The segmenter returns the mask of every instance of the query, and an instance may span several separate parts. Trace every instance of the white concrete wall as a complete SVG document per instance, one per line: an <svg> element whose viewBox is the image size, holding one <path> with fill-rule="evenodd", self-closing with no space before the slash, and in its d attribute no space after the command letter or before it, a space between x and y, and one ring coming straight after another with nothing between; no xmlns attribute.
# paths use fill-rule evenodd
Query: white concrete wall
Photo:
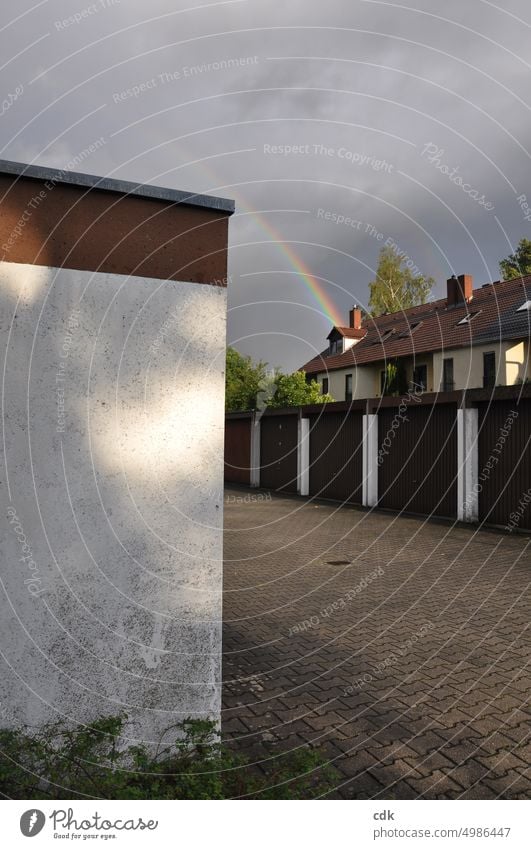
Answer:
<svg viewBox="0 0 531 849"><path fill-rule="evenodd" d="M220 717L224 379L226 290L215 286L0 263L0 336L4 371L3 402L4 463L1 478L1 573L3 585L0 621L2 723L37 723L62 717L74 721L124 710L135 717L133 732L146 741L187 715Z"/></svg>

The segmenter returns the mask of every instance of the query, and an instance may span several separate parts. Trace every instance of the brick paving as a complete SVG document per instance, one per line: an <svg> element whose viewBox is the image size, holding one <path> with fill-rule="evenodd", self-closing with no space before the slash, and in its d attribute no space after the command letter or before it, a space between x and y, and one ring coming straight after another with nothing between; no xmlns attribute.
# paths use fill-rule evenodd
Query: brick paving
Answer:
<svg viewBox="0 0 531 849"><path fill-rule="evenodd" d="M436 799L527 798L531 797L529 698L531 536L510 535L459 526L276 495L265 501L245 501L246 490L229 488L225 501L224 642L224 685L223 734L237 748L254 756L265 744L272 755L310 744L320 748L339 773L331 798Z"/></svg>

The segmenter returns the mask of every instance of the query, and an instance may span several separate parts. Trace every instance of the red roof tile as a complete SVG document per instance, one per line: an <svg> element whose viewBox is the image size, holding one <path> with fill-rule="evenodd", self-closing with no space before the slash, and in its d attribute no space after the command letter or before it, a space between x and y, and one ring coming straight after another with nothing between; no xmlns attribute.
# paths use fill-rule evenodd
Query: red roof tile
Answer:
<svg viewBox="0 0 531 849"><path fill-rule="evenodd" d="M332 329L339 332L339 334L347 338L360 339L364 337L367 331L364 327L357 329L350 327L344 327L336 326Z"/></svg>
<svg viewBox="0 0 531 849"><path fill-rule="evenodd" d="M531 298L531 275L517 279L486 285L474 290L472 299L468 302L447 307L445 299L431 302L399 312L376 317L366 316L362 326L365 337L343 353L328 356L328 348L301 368L308 374L345 368L384 360L395 357L417 355L424 353L516 338L530 338L531 312L517 312L518 307ZM472 316L467 323L458 324L467 315ZM336 328L359 334L351 328Z"/></svg>

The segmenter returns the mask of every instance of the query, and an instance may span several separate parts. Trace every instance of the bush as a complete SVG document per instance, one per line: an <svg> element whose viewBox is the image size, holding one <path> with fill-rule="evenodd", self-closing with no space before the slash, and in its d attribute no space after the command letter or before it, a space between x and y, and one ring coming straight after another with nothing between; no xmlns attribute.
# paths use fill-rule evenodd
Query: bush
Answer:
<svg viewBox="0 0 531 849"><path fill-rule="evenodd" d="M25 729L0 731L0 791L3 797L18 799L54 799L77 798L120 799L224 799L245 796L262 799L312 799L332 790L337 774L317 751L305 747L288 754L267 750L263 773L245 757L219 742L219 735L212 721L187 719L170 729L177 736L172 745L153 751L144 745L123 746L121 738L127 716L110 716L98 720L89 727L70 729L62 723L47 726L37 733Z"/></svg>

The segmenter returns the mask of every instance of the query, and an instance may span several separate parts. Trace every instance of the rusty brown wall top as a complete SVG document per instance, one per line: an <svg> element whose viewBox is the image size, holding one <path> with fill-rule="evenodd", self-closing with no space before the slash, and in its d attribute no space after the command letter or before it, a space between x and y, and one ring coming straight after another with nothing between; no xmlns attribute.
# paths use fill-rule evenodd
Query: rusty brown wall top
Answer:
<svg viewBox="0 0 531 849"><path fill-rule="evenodd" d="M39 167L0 161L0 258L4 261L187 281L225 286L227 278L228 217L234 212L234 201L214 197Z"/></svg>

